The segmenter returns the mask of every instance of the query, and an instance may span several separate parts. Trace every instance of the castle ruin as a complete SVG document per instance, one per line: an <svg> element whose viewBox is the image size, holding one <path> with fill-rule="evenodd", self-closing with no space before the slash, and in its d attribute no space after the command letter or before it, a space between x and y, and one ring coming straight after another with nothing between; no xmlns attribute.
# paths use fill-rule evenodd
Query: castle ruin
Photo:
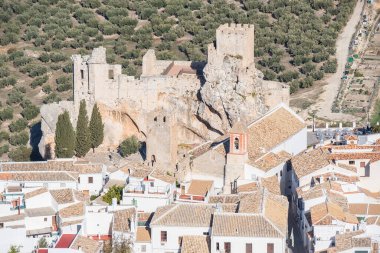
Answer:
<svg viewBox="0 0 380 253"><path fill-rule="evenodd" d="M73 55L73 101L65 101L41 106L41 111L43 136L39 145L40 152L44 158L54 157L54 134L58 115L67 110L70 114L74 127L79 109L79 103L83 98L86 102L89 115L95 102L99 106L105 126L105 138L103 147L115 147L128 136L135 135L142 141L146 142L148 163L162 166L172 171L179 159L180 147L193 146L224 134L240 119L247 121L257 118L281 102L289 104L289 87L281 83L263 80L263 74L254 67L254 25L226 24L220 26L216 31L216 43L208 45L208 62L157 60L153 49L148 50L143 57L142 74L139 78L122 74L122 67L118 64L114 65L106 63L106 49L103 47L95 48L90 56Z"/></svg>

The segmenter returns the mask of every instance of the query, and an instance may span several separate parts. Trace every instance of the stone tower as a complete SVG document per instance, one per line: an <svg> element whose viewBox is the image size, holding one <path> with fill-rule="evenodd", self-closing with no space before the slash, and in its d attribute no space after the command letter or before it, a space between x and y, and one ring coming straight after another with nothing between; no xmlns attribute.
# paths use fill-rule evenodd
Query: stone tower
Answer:
<svg viewBox="0 0 380 253"><path fill-rule="evenodd" d="M224 191L227 193L235 192L234 191L236 188L236 181L239 177L243 177L244 173L244 165L248 159L248 140L247 129L245 125L241 120L234 124L234 125L230 131L230 139L229 141L230 145L229 152L227 155L227 161L225 169L225 174Z"/></svg>
<svg viewBox="0 0 380 253"><path fill-rule="evenodd" d="M156 166L162 169L169 171L174 171L176 165L177 159L177 147L178 145L177 140L178 132L177 134L176 120L173 115L164 111L156 111L149 114L147 120L149 129L148 130L146 142L146 160L150 166Z"/></svg>
<svg viewBox="0 0 380 253"><path fill-rule="evenodd" d="M219 57L223 58L226 56L242 58L242 62L243 68L250 66L254 63L254 26L249 24L224 24L219 27L216 31L216 53Z"/></svg>
<svg viewBox="0 0 380 253"><path fill-rule="evenodd" d="M114 88L111 84L117 82L116 78L121 74L121 65L111 65L106 63L106 48L102 47L98 48L95 48L90 56L73 55L72 58L73 63L74 101L74 107L76 112L78 112L80 102L83 98L87 104L87 110L89 114L91 114L92 108L96 101L102 101L107 102L107 100L116 100L116 97L112 97Z"/></svg>

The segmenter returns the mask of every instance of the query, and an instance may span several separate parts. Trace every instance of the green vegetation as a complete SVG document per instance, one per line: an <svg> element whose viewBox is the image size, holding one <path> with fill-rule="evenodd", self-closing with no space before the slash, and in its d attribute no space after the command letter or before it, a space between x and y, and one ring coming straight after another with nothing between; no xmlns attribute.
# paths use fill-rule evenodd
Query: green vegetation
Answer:
<svg viewBox="0 0 380 253"><path fill-rule="evenodd" d="M8 253L19 253L20 252L20 248L22 247L18 246L12 245L8 251Z"/></svg>
<svg viewBox="0 0 380 253"><path fill-rule="evenodd" d="M38 240L38 247L41 248L48 248L48 244L46 238L42 237Z"/></svg>
<svg viewBox="0 0 380 253"><path fill-rule="evenodd" d="M118 203L119 203L122 197L123 186L119 186L113 185L115 186L110 187L106 194L102 196L102 200L107 203L110 204L112 204L112 199L115 198L116 198Z"/></svg>
<svg viewBox="0 0 380 253"><path fill-rule="evenodd" d="M103 46L107 48L107 62L122 64L124 74L137 75L141 73L142 57L148 48L155 48L158 59L170 59L204 61L207 54L207 45L215 40L215 30L220 24L229 23L255 24L255 51L256 67L264 73L265 79L290 83L292 93L301 88L310 87L325 74L336 72L335 43L339 33L346 23L356 2L355 0L292 0L275 0L271 1L251 0L230 1L224 0L203 1L199 0L88 0L78 1L70 0L0 0L0 45L2 49L0 55L0 102L10 107L0 107L0 120L7 127L15 116L17 120L21 114L31 125L31 120L38 120L38 109L41 103L50 103L70 99L72 95L72 65L70 59L71 54L88 54L94 47ZM23 100L29 100L34 107L29 110L30 106L22 107Z"/></svg>
<svg viewBox="0 0 380 253"><path fill-rule="evenodd" d="M56 125L55 140L56 144L55 149L55 153L58 158L69 158L74 156L75 142L75 133L72 125L70 119L69 113L66 110L64 113L58 116L58 120Z"/></svg>
<svg viewBox="0 0 380 253"><path fill-rule="evenodd" d="M28 161L30 160L31 152L32 154L32 149L27 147L23 145L24 146L20 146L14 149L9 152L9 157L11 160L19 162L20 161Z"/></svg>
<svg viewBox="0 0 380 253"><path fill-rule="evenodd" d="M136 136L132 136L124 140L119 146L119 152L121 155L121 156L125 157L135 153L140 149L141 145Z"/></svg>
<svg viewBox="0 0 380 253"><path fill-rule="evenodd" d="M80 103L79 115L78 116L76 131L76 147L75 145L76 156L81 157L85 156L87 154L91 147L91 138L89 129L89 125L86 107L86 103L83 99Z"/></svg>
<svg viewBox="0 0 380 253"><path fill-rule="evenodd" d="M96 148L101 144L102 144L104 137L104 124L103 124L101 115L98 108L97 104L95 104L92 111L91 119L89 124L90 138L91 146L94 150Z"/></svg>

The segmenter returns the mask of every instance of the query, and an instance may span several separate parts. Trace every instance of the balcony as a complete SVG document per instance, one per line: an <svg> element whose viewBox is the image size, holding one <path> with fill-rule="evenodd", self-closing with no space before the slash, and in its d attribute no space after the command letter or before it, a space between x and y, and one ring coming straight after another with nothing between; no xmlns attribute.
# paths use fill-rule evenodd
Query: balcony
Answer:
<svg viewBox="0 0 380 253"><path fill-rule="evenodd" d="M169 193L170 188L169 187L155 186L156 187L149 186L142 184L137 185L135 184L129 184L131 185L127 185L124 189L124 194L142 194L161 195L168 195Z"/></svg>

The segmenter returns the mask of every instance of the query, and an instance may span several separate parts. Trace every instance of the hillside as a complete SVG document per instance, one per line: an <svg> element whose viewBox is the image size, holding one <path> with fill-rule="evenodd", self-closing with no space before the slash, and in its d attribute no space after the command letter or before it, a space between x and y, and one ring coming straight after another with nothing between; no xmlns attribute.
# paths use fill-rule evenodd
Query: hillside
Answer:
<svg viewBox="0 0 380 253"><path fill-rule="evenodd" d="M87 54L95 47L103 45L107 48L107 62L122 64L124 74L139 76L142 56L148 48L156 48L158 59L175 59L206 60L207 44L214 42L215 30L222 23L253 23L255 27L255 52L257 67L263 71L266 79L290 83L292 92L298 89L311 86L315 80L323 78L324 74L334 72L336 68L335 55L335 41L340 31L347 21L355 4L355 0L334 1L330 0L275 0L271 1L251 0L232 1L228 0L209 1L195 0L79 0L0 0L0 118L1 122L0 143L0 154L8 152L13 160L24 160L29 158L30 150L25 148L29 138L29 128L39 121L38 110L39 105L72 98L71 64L70 57L74 53Z"/></svg>

